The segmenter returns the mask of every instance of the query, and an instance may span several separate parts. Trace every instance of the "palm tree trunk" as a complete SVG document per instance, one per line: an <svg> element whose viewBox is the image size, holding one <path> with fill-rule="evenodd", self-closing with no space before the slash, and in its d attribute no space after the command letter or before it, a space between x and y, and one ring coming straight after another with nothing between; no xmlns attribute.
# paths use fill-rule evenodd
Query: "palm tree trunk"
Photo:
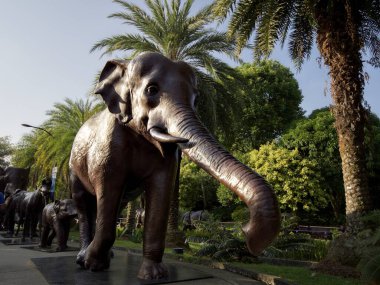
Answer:
<svg viewBox="0 0 380 285"><path fill-rule="evenodd" d="M360 52L361 44L358 32L358 24L361 20L357 10L347 1L343 0L331 1L323 0L318 2L315 10L318 27L317 34L317 44L325 63L330 68L331 92L334 104L332 111L335 118L335 123L339 141L339 149L342 161L342 168L345 190L346 212L346 227L349 234L353 234L359 231L361 227L359 217L372 208L368 187L364 139L364 131L366 123L366 111L363 105L363 89L364 85L362 61Z"/></svg>
<svg viewBox="0 0 380 285"><path fill-rule="evenodd" d="M136 218L136 211L138 202L135 198L135 200L129 201L127 207L127 214L126 221L127 219L126 229L125 233L128 235L131 235L136 225L136 221L135 216Z"/></svg>

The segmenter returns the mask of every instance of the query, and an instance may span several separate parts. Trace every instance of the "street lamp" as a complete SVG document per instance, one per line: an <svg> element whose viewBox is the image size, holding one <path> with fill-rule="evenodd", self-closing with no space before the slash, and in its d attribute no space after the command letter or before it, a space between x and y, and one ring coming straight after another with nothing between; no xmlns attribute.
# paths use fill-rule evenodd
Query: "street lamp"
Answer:
<svg viewBox="0 0 380 285"><path fill-rule="evenodd" d="M46 132L48 134L53 137L53 136L50 132L43 128L34 126L27 124L21 124L22 126L32 128L39 129Z"/></svg>
<svg viewBox="0 0 380 285"><path fill-rule="evenodd" d="M56 165L57 164L55 164L52 170L52 182L50 192L50 198L53 202L54 201L55 187L57 175L57 171L58 169ZM45 132L52 137L54 137L50 132L43 128L34 126L27 124L20 124L25 127L38 129L43 131Z"/></svg>

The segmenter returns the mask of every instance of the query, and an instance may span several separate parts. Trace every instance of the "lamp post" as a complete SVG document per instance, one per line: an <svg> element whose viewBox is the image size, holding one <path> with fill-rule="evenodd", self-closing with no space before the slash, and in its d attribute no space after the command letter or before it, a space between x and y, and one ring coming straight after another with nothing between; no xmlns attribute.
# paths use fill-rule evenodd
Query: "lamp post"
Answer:
<svg viewBox="0 0 380 285"><path fill-rule="evenodd" d="M43 128L34 126L27 124L20 124L25 127L38 129L43 131L47 133L48 134L53 137L53 136L50 132Z"/></svg>
<svg viewBox="0 0 380 285"><path fill-rule="evenodd" d="M55 187L56 182L57 174L58 169L56 165L55 164L52 170L52 182L50 192L50 197L51 201L54 201ZM50 132L43 128L34 126L27 124L20 124L25 127L38 129L43 131L47 133L49 136L54 137Z"/></svg>

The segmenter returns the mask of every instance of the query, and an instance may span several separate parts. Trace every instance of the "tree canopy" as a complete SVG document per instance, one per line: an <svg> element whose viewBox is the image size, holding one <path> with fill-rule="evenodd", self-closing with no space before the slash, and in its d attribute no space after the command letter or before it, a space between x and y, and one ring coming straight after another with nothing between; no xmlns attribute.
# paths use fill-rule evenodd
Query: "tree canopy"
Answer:
<svg viewBox="0 0 380 285"><path fill-rule="evenodd" d="M0 167L4 168L8 166L9 166L9 157L12 153L13 151L13 147L10 141L9 137L0 137Z"/></svg>
<svg viewBox="0 0 380 285"><path fill-rule="evenodd" d="M233 145L232 149L245 153L262 145L281 135L285 131L297 120L303 117L303 111L300 105L303 98L297 82L290 70L276 61L269 60L265 60L249 64L244 64L236 68L239 78L233 81L236 86L234 95L235 99L241 107L239 114L231 125L234 129L233 134Z"/></svg>
<svg viewBox="0 0 380 285"><path fill-rule="evenodd" d="M66 97L63 103L55 103L53 109L47 111L48 119L42 124L42 128L48 130L51 135L41 130L35 130L32 134L22 137L21 141L18 145L12 159L12 164L21 167L28 167L32 166L32 170L39 180L46 176L50 176L53 167L58 166L58 178L63 192L58 196L64 197L68 196L68 192L69 162L72 144L76 134L84 122L93 115L101 110L105 106L102 104L95 104L89 100L81 100L74 101Z"/></svg>

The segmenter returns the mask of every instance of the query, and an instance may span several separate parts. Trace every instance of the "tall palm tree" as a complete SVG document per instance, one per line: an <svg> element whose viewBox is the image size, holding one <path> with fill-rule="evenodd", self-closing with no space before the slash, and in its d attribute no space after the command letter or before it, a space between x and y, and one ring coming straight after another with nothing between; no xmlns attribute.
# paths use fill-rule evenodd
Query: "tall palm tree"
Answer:
<svg viewBox="0 0 380 285"><path fill-rule="evenodd" d="M374 0L272 0L258 1L254 0L215 0L213 13L222 19L227 18L232 11L228 31L230 36L236 38L238 54L254 32L253 49L256 57L269 56L275 45L279 40L283 45L287 38L290 56L299 69L306 58L308 60L315 39L320 53L329 70L331 81L331 94L334 104L332 111L334 115L336 128L339 139L339 145L345 189L346 209L346 225L349 233L356 233L360 227L359 217L370 209L372 205L368 190L364 143L364 130L366 122L367 113L363 105L363 89L364 85L363 66L363 54L370 54L369 62L375 66L380 67L380 0Z"/></svg>
<svg viewBox="0 0 380 285"><path fill-rule="evenodd" d="M218 53L225 54L236 60L233 42L226 40L226 34L218 32L206 26L212 22L210 16L212 7L209 5L191 15L193 0L182 1L176 0L169 1L165 0L143 0L149 12L145 12L143 8L125 1L113 0L123 8L123 12L114 13L108 17L120 19L125 23L138 29L139 33L118 35L107 38L97 42L91 50L103 50L105 55L117 51L127 51L126 57L132 57L137 54L145 51L158 52L173 60L186 62L193 67L198 77L200 94L199 99L203 104L199 104L198 113L209 128L215 130L216 111L222 103L221 96L216 96L215 90L220 91L220 95L224 95L224 100L231 101L225 98L228 94L221 83L234 71L214 55ZM175 222L178 218L178 211L172 210L169 219L169 233L177 231ZM227 115L218 117L221 122ZM179 209L174 204L170 209ZM224 104L226 108L233 104ZM178 204L178 200L173 202Z"/></svg>
<svg viewBox="0 0 380 285"><path fill-rule="evenodd" d="M14 159L17 164L24 167L32 166L32 170L40 176L44 175L49 176L53 167L58 166L58 178L62 185L62 192L58 194L61 198L68 196L68 182L69 173L68 166L68 161L70 156L72 143L78 130L87 119L104 108L104 104L95 104L91 101L87 99L85 101L81 99L76 101L66 98L63 103L55 103L53 108L47 112L48 118L41 127L49 131L50 135L46 132L40 130L34 131L33 135L27 135L22 138L22 143L16 149L16 153Z"/></svg>

